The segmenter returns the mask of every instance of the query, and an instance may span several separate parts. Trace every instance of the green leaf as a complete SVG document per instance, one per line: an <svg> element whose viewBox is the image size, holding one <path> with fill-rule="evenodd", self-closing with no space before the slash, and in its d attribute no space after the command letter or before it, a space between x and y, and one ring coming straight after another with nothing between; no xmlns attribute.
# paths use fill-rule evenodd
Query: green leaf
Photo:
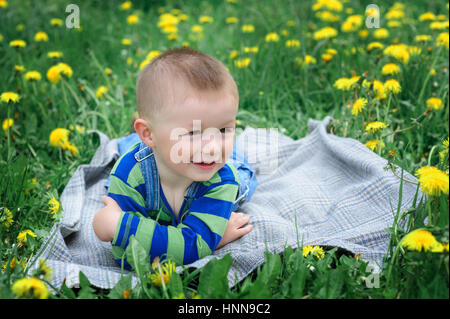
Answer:
<svg viewBox="0 0 450 319"><path fill-rule="evenodd" d="M228 254L221 259L211 259L203 268L199 278L198 292L202 298L225 298L229 290L228 283L227 275L230 268L232 264L232 257Z"/></svg>
<svg viewBox="0 0 450 319"><path fill-rule="evenodd" d="M252 284L249 288L248 290L248 294L244 295L242 299L267 299L272 297L272 294L270 289L268 289L266 285L261 276L259 276Z"/></svg>
<svg viewBox="0 0 450 319"><path fill-rule="evenodd" d="M68 287L67 286L65 283L65 279L60 289L62 294L63 295L69 298L76 299L76 295L74 291Z"/></svg>
<svg viewBox="0 0 450 319"><path fill-rule="evenodd" d="M449 216L448 205L447 201L448 197L447 195L443 195L439 196L440 209L439 216L438 226L444 227L449 225Z"/></svg>
<svg viewBox="0 0 450 319"><path fill-rule="evenodd" d="M178 297L182 294L184 294L183 283L181 278L179 274L175 272L171 275L171 276L170 280L167 286L172 298L177 297Z"/></svg>
<svg viewBox="0 0 450 319"><path fill-rule="evenodd" d="M300 298L304 297L305 293L306 280L309 275L310 275L310 271L306 266L305 264L302 264L292 276L290 277L289 282L289 291L290 293L289 298Z"/></svg>
<svg viewBox="0 0 450 319"><path fill-rule="evenodd" d="M121 277L120 279L116 284L110 291L107 297L111 299L122 299L123 297L123 292L127 290L131 290L132 288L132 273L130 273L126 275Z"/></svg>
<svg viewBox="0 0 450 319"><path fill-rule="evenodd" d="M278 254L274 254L267 252L265 252L265 257L266 261L259 276L259 277L264 284L269 284L275 280L279 275L281 271L281 259L279 255Z"/></svg>
<svg viewBox="0 0 450 319"><path fill-rule="evenodd" d="M91 286L91 284L86 276L80 271L79 274L80 288L81 288L78 294L78 298L81 299L95 299L98 297L94 294L95 290Z"/></svg>
<svg viewBox="0 0 450 319"><path fill-rule="evenodd" d="M150 271L150 266L148 257L147 253L140 243L136 240L134 236L130 236L129 243L125 251L125 254L128 262L131 266L133 270L134 270L141 281L143 280L145 275Z"/></svg>

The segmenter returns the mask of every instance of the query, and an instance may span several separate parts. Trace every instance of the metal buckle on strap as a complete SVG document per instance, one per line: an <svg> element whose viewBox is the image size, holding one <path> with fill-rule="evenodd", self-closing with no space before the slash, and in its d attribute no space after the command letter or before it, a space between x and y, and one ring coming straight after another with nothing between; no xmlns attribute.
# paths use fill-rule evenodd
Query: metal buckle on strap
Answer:
<svg viewBox="0 0 450 319"><path fill-rule="evenodd" d="M148 151L149 147L145 147L147 148L144 148L134 154L134 156L136 160L136 161L140 162L148 158L153 155L155 154L152 152L142 158L139 158L140 151L141 152Z"/></svg>

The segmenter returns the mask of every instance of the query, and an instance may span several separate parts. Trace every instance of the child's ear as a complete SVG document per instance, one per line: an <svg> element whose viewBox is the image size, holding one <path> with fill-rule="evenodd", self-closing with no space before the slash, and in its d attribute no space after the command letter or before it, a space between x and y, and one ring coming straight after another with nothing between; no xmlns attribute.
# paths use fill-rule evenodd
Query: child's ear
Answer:
<svg viewBox="0 0 450 319"><path fill-rule="evenodd" d="M134 124L134 128L136 132L140 138L147 146L152 147L154 146L152 131L147 121L139 118L135 120Z"/></svg>

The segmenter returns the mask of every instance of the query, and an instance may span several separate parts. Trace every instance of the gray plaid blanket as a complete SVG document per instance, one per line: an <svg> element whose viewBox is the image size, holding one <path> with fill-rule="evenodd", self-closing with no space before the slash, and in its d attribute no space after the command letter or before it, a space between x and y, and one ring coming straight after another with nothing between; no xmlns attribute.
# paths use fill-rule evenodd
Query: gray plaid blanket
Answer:
<svg viewBox="0 0 450 319"><path fill-rule="evenodd" d="M319 245L340 247L354 253L358 253L378 270L387 251L390 236L385 228L392 226L399 196L400 180L391 172L383 169L387 162L358 141L350 138L343 138L327 133L327 125L334 119L327 117L320 121L309 119L308 124L309 135L296 141L274 130L246 128L237 139L237 143L246 154L256 171L259 184L251 200L242 207L242 211L251 216L253 231L240 239L185 267L202 267L212 258L220 258L229 253L234 261L228 275L230 286L243 279L264 262L264 251L280 253L288 246L297 247L299 242L305 245ZM92 230L93 215L103 206L101 198L106 192L104 185L112 166L119 155L117 139L110 139L100 132L91 130L100 136L100 144L89 165L80 165L65 188L60 198L63 214L61 220L55 224L32 262L31 270L39 266L38 259L44 259L53 270L52 284L59 288L65 280L68 287L77 287L79 283L79 272L82 271L93 285L103 288L112 288L121 277L121 269L113 260L110 244L99 241ZM411 208L417 186L403 182L402 211ZM411 180L417 179L405 171L404 178Z"/></svg>

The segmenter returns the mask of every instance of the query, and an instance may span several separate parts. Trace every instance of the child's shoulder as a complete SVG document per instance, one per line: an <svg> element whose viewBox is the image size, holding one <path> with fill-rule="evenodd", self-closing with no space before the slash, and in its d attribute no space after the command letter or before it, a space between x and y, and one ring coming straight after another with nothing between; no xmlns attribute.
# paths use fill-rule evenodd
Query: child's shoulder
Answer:
<svg viewBox="0 0 450 319"><path fill-rule="evenodd" d="M114 175L124 181L127 181L129 177L131 172L133 171L136 166L139 166L137 161L135 158L135 153L139 151L140 141L129 148L123 155L119 157L111 171L111 174Z"/></svg>

